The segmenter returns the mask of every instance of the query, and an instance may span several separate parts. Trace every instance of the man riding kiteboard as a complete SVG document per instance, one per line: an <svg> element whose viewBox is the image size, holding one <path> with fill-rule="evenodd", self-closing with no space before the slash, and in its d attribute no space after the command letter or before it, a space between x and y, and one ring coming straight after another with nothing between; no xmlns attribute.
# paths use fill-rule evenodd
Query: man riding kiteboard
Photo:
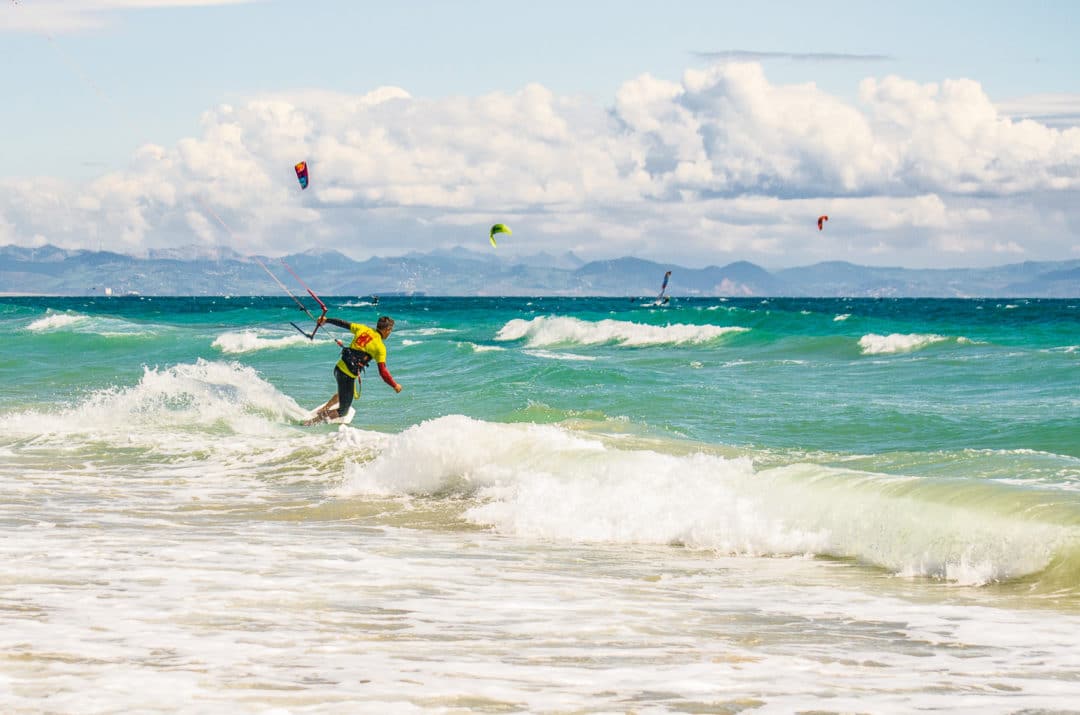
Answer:
<svg viewBox="0 0 1080 715"><path fill-rule="evenodd" d="M333 373L339 390L306 421L304 425L313 425L345 417L345 421L351 418L351 407L354 397L359 395L360 375L372 360L376 361L381 379L398 393L404 388L393 379L386 365L387 353L385 342L393 330L394 320L387 316L379 317L375 330L361 323L352 323L323 315L317 319L317 327L327 323L352 331L354 337L350 344L342 349L341 356L334 368Z"/></svg>

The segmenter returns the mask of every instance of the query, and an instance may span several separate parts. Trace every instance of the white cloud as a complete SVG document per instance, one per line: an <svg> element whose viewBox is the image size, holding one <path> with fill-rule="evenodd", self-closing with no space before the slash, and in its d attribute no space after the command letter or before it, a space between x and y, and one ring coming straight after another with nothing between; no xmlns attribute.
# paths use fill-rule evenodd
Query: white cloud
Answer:
<svg viewBox="0 0 1080 715"><path fill-rule="evenodd" d="M757 64L725 64L687 72L678 83L645 75L625 82L608 108L579 97L558 96L540 85L479 97L415 98L400 88L386 87L358 96L317 90L269 95L205 111L200 134L168 147L145 145L123 172L108 173L83 186L43 178L8 183L0 201L9 240L25 243L40 235L57 244L97 246L129 251L217 240L241 251L275 253L321 246L360 257L469 242L486 243L486 227L496 220L514 223L515 234L503 253L574 250L589 258L631 254L701 264L747 259L779 266L833 258L934 266L944 253L975 264L999 262L1004 254L1039 259L1062 257L1075 244L1080 222L1080 129L1059 129L1002 115L978 84L967 79L921 84L896 77L864 80L857 106L830 95L811 84L773 85ZM291 167L301 159L308 160L312 186L300 192ZM831 216L823 232L814 223L821 212Z"/></svg>
<svg viewBox="0 0 1080 715"><path fill-rule="evenodd" d="M992 250L996 253L1004 253L1008 254L1021 255L1025 253L1025 251L1016 241L1008 241L1004 243L996 243L992 246Z"/></svg>
<svg viewBox="0 0 1080 715"><path fill-rule="evenodd" d="M1030 119L1047 126L1061 129L1080 127L1080 94L1038 94L996 102L997 109L1004 115L1015 121Z"/></svg>
<svg viewBox="0 0 1080 715"><path fill-rule="evenodd" d="M966 254L984 249L984 241L976 237L975 237L947 233L939 235L936 239L939 250L949 253Z"/></svg>
<svg viewBox="0 0 1080 715"><path fill-rule="evenodd" d="M900 151L900 172L897 176L906 186L953 193L983 193L1012 194L1036 190L1080 189L1080 129L1057 130L1030 120L1014 121L1000 114L976 82L969 80L953 80L923 85L895 77L882 80L865 79L861 88L862 99L869 104L880 135Z"/></svg>

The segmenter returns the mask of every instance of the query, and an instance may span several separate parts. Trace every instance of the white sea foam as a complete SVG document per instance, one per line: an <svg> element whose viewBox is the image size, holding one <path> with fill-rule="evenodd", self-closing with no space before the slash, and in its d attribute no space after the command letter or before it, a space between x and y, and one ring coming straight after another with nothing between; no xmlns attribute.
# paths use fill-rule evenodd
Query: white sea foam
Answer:
<svg viewBox="0 0 1080 715"><path fill-rule="evenodd" d="M424 328L407 330L396 331L400 334L419 336L426 336L424 337L460 332L456 329L432 327L428 328Z"/></svg>
<svg viewBox="0 0 1080 715"><path fill-rule="evenodd" d="M255 330L245 330L226 332L217 337L211 345L226 354L236 354L278 349L302 345L311 345L315 343L299 333L289 334L283 336L276 332L272 334L277 337L265 337L265 334Z"/></svg>
<svg viewBox="0 0 1080 715"><path fill-rule="evenodd" d="M388 439L386 448L374 460L349 466L337 496L458 494L481 502L465 513L470 520L516 536L578 543L679 544L733 555L825 555L856 558L902 575L926 576L975 585L1039 572L1070 537L1067 528L963 507L946 497L939 501L904 496L915 480L813 465L798 465L755 471L749 459L729 459L707 454L673 455L646 449L630 449L557 426L492 424L456 415L424 422Z"/></svg>
<svg viewBox="0 0 1080 715"><path fill-rule="evenodd" d="M860 591L834 564L806 559L721 559L669 548L587 548L503 538L479 531L365 528L360 518L289 520L285 508L254 521L241 513L181 511L152 524L97 522L93 512L55 529L37 525L4 533L0 576L9 587L0 616L0 641L7 661L0 677L0 710L7 712L213 712L274 713L643 712L746 711L784 713L821 710L823 700L832 712L1059 712L1080 696L1075 670L1076 614L913 598L887 583ZM118 495L94 504L95 509L126 499Z"/></svg>
<svg viewBox="0 0 1080 715"><path fill-rule="evenodd" d="M871 333L861 337L859 343L862 353L868 355L891 354L913 352L933 344L946 341L946 337L934 334L901 334L895 333L885 336Z"/></svg>
<svg viewBox="0 0 1080 715"><path fill-rule="evenodd" d="M949 578L974 582L1003 571L976 542L996 538L1003 564L1054 531L1036 527L1029 543L1017 542L1016 524L996 517L980 528L965 499L926 504L889 490L912 482L810 466L755 471L748 460L665 453L554 426L492 424L457 416L432 420L395 435L343 427L333 432L282 427L266 416L270 438L226 428L193 442L193 432L223 404L279 405L287 398L262 392L257 374L227 363L203 363L157 372L126 391L168 401L202 391L201 409L181 411L171 429L166 421L105 425L94 440L18 437L18 472L0 462L0 582L7 584L0 613L0 712L33 712L582 712L745 710L776 714L827 709L838 712L1058 712L1080 698L1075 639L1080 620L1073 609L1018 607L987 593L919 587L832 559L747 557L774 542L779 550L818 544L872 563L875 551L906 553L910 576L932 575L945 563ZM153 429L185 447L175 453L142 450L126 438ZM122 411L133 394L103 397L108 408ZM703 549L669 548L671 541Z"/></svg>
<svg viewBox="0 0 1080 715"><path fill-rule="evenodd" d="M475 353L494 352L506 351L506 348L500 346L486 345L482 345L470 342L459 342L458 345L468 348Z"/></svg>
<svg viewBox="0 0 1080 715"><path fill-rule="evenodd" d="M522 351L526 354L545 359L568 361L595 361L597 357L565 352L557 352L548 350L536 349L531 349Z"/></svg>
<svg viewBox="0 0 1080 715"><path fill-rule="evenodd" d="M0 428L11 434L36 435L42 439L80 434L95 435L126 444L149 444L170 451L188 451L192 446L176 439L178 431L195 432L212 430L215 424L228 425L229 429L254 435L272 433L284 420L302 420L308 412L264 380L252 368L234 363L199 360L195 363L178 365L165 369L145 368L139 384L96 391L74 406L57 411L27 411L0 417Z"/></svg>
<svg viewBox="0 0 1080 715"><path fill-rule="evenodd" d="M845 321L849 319L851 314L838 314L833 318L834 322L841 322Z"/></svg>
<svg viewBox="0 0 1080 715"><path fill-rule="evenodd" d="M424 342L417 340L403 339L400 344L404 347L412 346L421 344Z"/></svg>
<svg viewBox="0 0 1080 715"><path fill-rule="evenodd" d="M747 331L748 328L729 326L674 324L660 326L608 319L592 322L571 317L543 316L529 320L514 319L507 322L498 332L495 339L502 341L525 340L529 347L549 347L557 345L586 345L613 344L633 347L680 344L699 344L708 342L729 334Z"/></svg>
<svg viewBox="0 0 1080 715"><path fill-rule="evenodd" d="M35 332L43 332L72 327L88 321L89 317L85 315L70 313L53 313L45 316L30 323L27 327L28 330Z"/></svg>
<svg viewBox="0 0 1080 715"><path fill-rule="evenodd" d="M27 330L35 333L58 332L68 332L87 335L91 334L107 337L128 337L149 332L151 331L143 324L117 318L87 315L74 312L55 313L50 310L45 317L33 321L27 326Z"/></svg>

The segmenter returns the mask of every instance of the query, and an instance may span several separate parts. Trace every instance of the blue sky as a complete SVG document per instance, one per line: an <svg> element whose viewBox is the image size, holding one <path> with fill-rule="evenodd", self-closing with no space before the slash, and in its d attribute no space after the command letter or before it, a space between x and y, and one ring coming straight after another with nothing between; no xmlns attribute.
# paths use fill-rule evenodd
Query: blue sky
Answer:
<svg viewBox="0 0 1080 715"><path fill-rule="evenodd" d="M866 264L951 267L1080 258L1080 42L1080 2L912 2L889 6L866 2L436 2L141 0L10 0L0 13L0 83L11 111L0 113L4 195L0 202L0 242L135 252L180 244L267 254L331 247L358 258L461 245L487 251L486 227L499 220L515 230L497 249L507 256L572 250L587 259L632 255L693 266L750 260L774 269L840 258ZM290 169L301 158L311 163L312 187L299 193ZM824 232L815 227L818 214L831 215Z"/></svg>

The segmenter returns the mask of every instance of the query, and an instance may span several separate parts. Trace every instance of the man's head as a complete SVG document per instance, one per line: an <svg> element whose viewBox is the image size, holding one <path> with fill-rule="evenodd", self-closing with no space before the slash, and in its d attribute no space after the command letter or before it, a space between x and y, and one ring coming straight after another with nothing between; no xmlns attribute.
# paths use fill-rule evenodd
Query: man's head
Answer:
<svg viewBox="0 0 1080 715"><path fill-rule="evenodd" d="M385 339L393 329L395 321L388 316L381 316L377 322L376 329Z"/></svg>

